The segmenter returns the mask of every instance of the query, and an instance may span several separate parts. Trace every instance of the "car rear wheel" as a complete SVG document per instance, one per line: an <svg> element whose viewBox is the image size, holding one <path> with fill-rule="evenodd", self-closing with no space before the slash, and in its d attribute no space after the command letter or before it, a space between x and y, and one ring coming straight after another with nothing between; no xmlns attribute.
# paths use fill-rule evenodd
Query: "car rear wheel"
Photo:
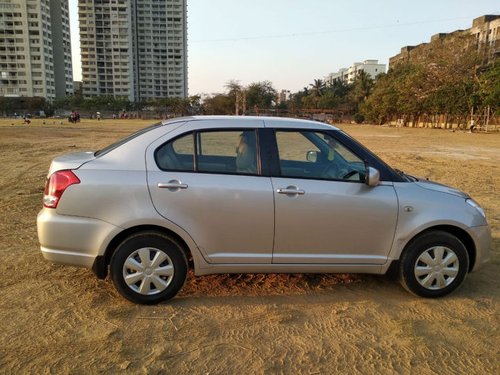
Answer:
<svg viewBox="0 0 500 375"><path fill-rule="evenodd" d="M400 280L403 286L409 291L419 296L430 298L435 298L444 296L452 292L462 284L468 271L469 261L467 250L461 241L456 237L447 232L439 231L432 231L423 234L412 241L405 250L402 256L400 266Z"/></svg>
<svg viewBox="0 0 500 375"><path fill-rule="evenodd" d="M155 304L173 298L183 286L187 276L188 264L186 256L181 246L173 239L161 233L155 232L143 232L130 236L118 246L111 259L110 265L111 277L115 286L122 296L135 303L146 304Z"/></svg>

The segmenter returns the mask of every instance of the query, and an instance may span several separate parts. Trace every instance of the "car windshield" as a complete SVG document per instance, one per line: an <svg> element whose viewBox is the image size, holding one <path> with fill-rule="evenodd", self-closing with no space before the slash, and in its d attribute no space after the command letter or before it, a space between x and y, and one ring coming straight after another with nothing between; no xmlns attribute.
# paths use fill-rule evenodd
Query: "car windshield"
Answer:
<svg viewBox="0 0 500 375"><path fill-rule="evenodd" d="M107 146L102 149L95 152L93 156L97 157L101 156L126 143L131 140L145 133L162 124L161 122L160 122L139 130L129 135L124 138L117 141Z"/></svg>

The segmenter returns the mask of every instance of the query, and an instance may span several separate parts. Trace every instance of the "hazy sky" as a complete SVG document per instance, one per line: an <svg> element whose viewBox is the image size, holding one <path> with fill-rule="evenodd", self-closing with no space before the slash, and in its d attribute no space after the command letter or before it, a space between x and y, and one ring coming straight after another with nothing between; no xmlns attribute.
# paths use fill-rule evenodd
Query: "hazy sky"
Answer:
<svg viewBox="0 0 500 375"><path fill-rule="evenodd" d="M270 80L277 90L286 89L298 91L313 81L341 68L350 66L354 62L374 58L387 65L389 57L399 53L401 47L427 42L433 34L469 28L473 18L486 14L500 14L500 4L499 0L424 0L414 1L392 0L355 0L188 0L188 76L189 94L223 92L225 83L231 79L238 80L244 85L257 81ZM69 0L71 22L74 80L81 80L81 73L78 27L77 0Z"/></svg>

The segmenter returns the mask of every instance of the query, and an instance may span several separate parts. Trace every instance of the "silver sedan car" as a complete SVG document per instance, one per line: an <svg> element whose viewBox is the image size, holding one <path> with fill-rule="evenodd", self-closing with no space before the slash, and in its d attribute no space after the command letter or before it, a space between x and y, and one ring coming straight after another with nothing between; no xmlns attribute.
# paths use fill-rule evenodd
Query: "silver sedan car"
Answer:
<svg viewBox="0 0 500 375"><path fill-rule="evenodd" d="M109 274L118 291L126 298L136 303L153 304L174 297L183 285L190 265L196 275L227 273L359 273L384 274L390 269L398 269L402 285L412 293L425 297L445 296L460 286L469 272L477 270L489 260L491 234L482 208L467 194L446 186L407 175L390 167L343 131L318 122L279 118L251 117L190 117L171 120L144 129L97 152L80 152L57 157L50 166L41 210L37 218L38 234L43 256L49 261L91 268L99 279Z"/></svg>

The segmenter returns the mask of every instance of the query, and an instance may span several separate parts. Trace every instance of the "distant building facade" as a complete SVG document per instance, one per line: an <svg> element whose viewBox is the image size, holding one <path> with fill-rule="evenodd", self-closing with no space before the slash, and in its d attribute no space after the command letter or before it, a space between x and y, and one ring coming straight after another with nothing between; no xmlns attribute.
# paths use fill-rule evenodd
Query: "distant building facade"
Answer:
<svg viewBox="0 0 500 375"><path fill-rule="evenodd" d="M361 71L363 71L369 75L373 79L381 73L385 73L386 69L386 64L379 64L378 60L366 60L363 62L356 62L352 64L349 68L341 68L338 72L329 74L325 79L325 83L331 84L336 80L340 80L346 83L353 83Z"/></svg>
<svg viewBox="0 0 500 375"><path fill-rule="evenodd" d="M124 96L133 101L170 97L187 97L187 33L186 0L79 0L79 10L82 68L82 85L83 95L88 97L99 95Z"/></svg>
<svg viewBox="0 0 500 375"><path fill-rule="evenodd" d="M75 95L82 95L82 82L80 81L73 81L74 91Z"/></svg>
<svg viewBox="0 0 500 375"><path fill-rule="evenodd" d="M324 80L326 84L331 85L335 80L339 80L344 82L348 82L348 73L349 69L347 68L342 68L337 71L338 72L332 73L331 73L327 76L326 76Z"/></svg>
<svg viewBox="0 0 500 375"><path fill-rule="evenodd" d="M285 103L291 99L291 95L292 95L290 90L282 89L277 95L277 104Z"/></svg>
<svg viewBox="0 0 500 375"><path fill-rule="evenodd" d="M480 50L484 53L484 57L489 64L500 57L500 15L486 15L475 19L474 18L472 26L468 31L476 40L476 44Z"/></svg>
<svg viewBox="0 0 500 375"><path fill-rule="evenodd" d="M484 63L487 64L496 60L500 55L500 16L496 15L485 15L474 20L471 28L464 30L457 30L450 33L439 33L432 36L429 43L422 43L416 46L406 46L401 49L400 53L394 56L389 59L389 68L390 68L402 63L412 62L417 63L425 60L428 54L432 49L434 45L440 42L445 44L450 43L460 37L470 36L478 49L483 55Z"/></svg>
<svg viewBox="0 0 500 375"><path fill-rule="evenodd" d="M72 71L68 0L0 0L0 96L10 96L43 97L51 101L57 98L73 94L73 78Z"/></svg>

